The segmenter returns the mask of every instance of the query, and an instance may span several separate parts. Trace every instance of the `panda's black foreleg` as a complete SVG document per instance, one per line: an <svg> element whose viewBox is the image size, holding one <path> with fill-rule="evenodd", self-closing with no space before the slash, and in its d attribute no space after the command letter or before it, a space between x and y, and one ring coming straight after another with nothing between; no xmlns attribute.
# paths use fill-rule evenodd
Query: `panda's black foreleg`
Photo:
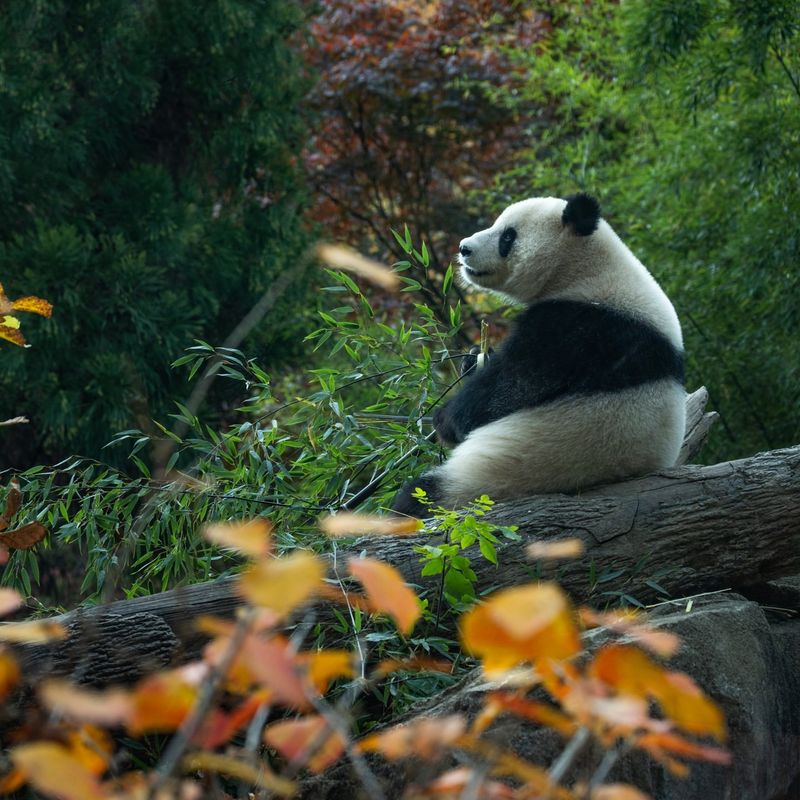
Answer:
<svg viewBox="0 0 800 800"><path fill-rule="evenodd" d="M428 499L435 505L441 501L439 482L435 475L429 473L420 477L410 480L399 490L392 503L392 510L396 513L420 518L424 518L431 515L429 508L414 497L413 493L417 487L422 488L426 493Z"/></svg>

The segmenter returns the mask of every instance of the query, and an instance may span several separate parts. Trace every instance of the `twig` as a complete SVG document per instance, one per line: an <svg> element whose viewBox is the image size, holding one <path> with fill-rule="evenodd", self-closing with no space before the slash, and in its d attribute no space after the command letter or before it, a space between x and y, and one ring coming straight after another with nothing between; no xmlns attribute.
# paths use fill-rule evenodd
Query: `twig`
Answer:
<svg viewBox="0 0 800 800"><path fill-rule="evenodd" d="M256 613L254 609L248 609L240 618L228 645L219 663L212 668L203 686L202 691L191 711L170 741L153 773L154 779L148 795L149 800L153 799L173 775L192 740L209 711L212 702L242 645Z"/></svg>
<svg viewBox="0 0 800 800"><path fill-rule="evenodd" d="M581 727L576 732L550 770L549 775L550 780L553 785L559 785L570 767L588 741L591 735L587 727Z"/></svg>

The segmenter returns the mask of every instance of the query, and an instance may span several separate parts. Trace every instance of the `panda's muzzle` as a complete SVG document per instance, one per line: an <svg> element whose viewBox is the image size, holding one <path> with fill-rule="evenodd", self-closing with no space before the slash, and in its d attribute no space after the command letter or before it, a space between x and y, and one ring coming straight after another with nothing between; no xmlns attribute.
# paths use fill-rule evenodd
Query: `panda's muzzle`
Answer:
<svg viewBox="0 0 800 800"><path fill-rule="evenodd" d="M487 275L491 274L490 271L478 271L471 268L462 262L464 269L468 275L474 277L478 277Z"/></svg>

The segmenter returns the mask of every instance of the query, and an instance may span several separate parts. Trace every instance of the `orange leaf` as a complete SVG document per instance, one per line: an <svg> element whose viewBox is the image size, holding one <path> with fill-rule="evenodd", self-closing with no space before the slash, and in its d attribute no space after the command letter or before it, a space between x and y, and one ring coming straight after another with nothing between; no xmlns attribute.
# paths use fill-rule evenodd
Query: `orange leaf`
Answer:
<svg viewBox="0 0 800 800"><path fill-rule="evenodd" d="M424 656L415 656L407 659L385 659L376 664L372 674L376 677L382 677L396 671L417 671L438 672L447 674L451 674L453 670L454 664L448 661Z"/></svg>
<svg viewBox="0 0 800 800"><path fill-rule="evenodd" d="M113 689L105 691L96 691L72 685L64 681L50 680L44 682L39 689L40 699L46 708L69 719L109 727L115 727L126 722L132 712L132 706L129 692L119 689Z"/></svg>
<svg viewBox="0 0 800 800"><path fill-rule="evenodd" d="M26 347L26 341L19 329L10 327L7 324L4 320L10 319L7 317L3 319L0 317L0 339L4 339L14 344L22 347Z"/></svg>
<svg viewBox="0 0 800 800"><path fill-rule="evenodd" d="M204 533L205 538L211 542L220 546L237 550L253 558L263 558L269 556L272 550L272 524L266 519L259 517L248 521L231 523L217 523L206 526Z"/></svg>
<svg viewBox="0 0 800 800"><path fill-rule="evenodd" d="M69 748L75 756L90 772L99 777L107 771L114 748L112 737L106 731L91 725L85 725L78 729L67 731L66 738Z"/></svg>
<svg viewBox="0 0 800 800"><path fill-rule="evenodd" d="M16 660L8 650L4 649L0 651L0 700L4 699L19 682L20 674L20 670Z"/></svg>
<svg viewBox="0 0 800 800"><path fill-rule="evenodd" d="M665 751L673 755L696 760L700 760L723 765L731 764L731 755L729 751L719 748L693 743L675 734L669 733L649 733L640 736L634 741L637 746L647 750L655 755Z"/></svg>
<svg viewBox="0 0 800 800"><path fill-rule="evenodd" d="M324 694L333 681L341 677L353 677L354 673L352 652L341 650L322 650L311 653L303 654L299 657L300 663L307 666L309 680L320 695Z"/></svg>
<svg viewBox="0 0 800 800"><path fill-rule="evenodd" d="M322 716L314 715L292 720L285 720L268 725L264 733L264 741L289 761L301 763L313 772L321 772L336 761L344 751L344 744L340 736L335 732L330 730L327 722Z"/></svg>
<svg viewBox="0 0 800 800"><path fill-rule="evenodd" d="M524 661L532 662L543 657L558 659L568 658L580 651L580 641L568 600L558 586L547 582L535 585L518 587L500 591L490 596L485 603L474 608L461 618L461 638L466 649L482 659L484 671L489 674L503 672Z"/></svg>
<svg viewBox="0 0 800 800"><path fill-rule="evenodd" d="M419 601L416 595L408 586L401 575L393 566L377 560L366 558L350 559L348 563L349 573L363 585L373 611L386 613L393 619L400 632L406 635L411 632L421 613Z"/></svg>
<svg viewBox="0 0 800 800"><path fill-rule="evenodd" d="M418 519L410 517L390 517L375 515L340 512L335 515L328 516L321 519L319 524L322 531L330 537L351 536L358 536L366 534L373 534L385 536L393 536L412 535L416 533L423 527L423 523Z"/></svg>
<svg viewBox="0 0 800 800"><path fill-rule="evenodd" d="M307 551L299 550L284 557L259 561L240 577L238 586L240 594L253 605L264 606L281 615L288 614L311 598L321 588L325 570L324 565L320 558Z"/></svg>
<svg viewBox="0 0 800 800"><path fill-rule="evenodd" d="M621 693L656 700L667 717L682 729L698 735L711 735L721 741L727 736L724 718L718 706L704 694L688 675L678 672L669 672L654 662L638 648L622 645L611 645L603 648L597 653L591 665L590 674Z"/></svg>
<svg viewBox="0 0 800 800"><path fill-rule="evenodd" d="M0 616L4 616L20 607L23 601L22 596L16 591L12 589L3 587L4 588L0 588Z"/></svg>
<svg viewBox="0 0 800 800"><path fill-rule="evenodd" d="M310 688L303 678L299 669L297 656L293 654L287 641L282 637L274 637L268 640L251 636L246 638L241 651L242 663L250 672L254 679L273 692L275 701L287 706L303 710L310 706L308 694Z"/></svg>
<svg viewBox="0 0 800 800"><path fill-rule="evenodd" d="M518 796L512 788L497 781L490 780L483 776L479 777L474 769L467 767L458 767L448 771L421 789L412 792L411 798L421 797L425 798L432 797L442 800L458 800L467 795L466 789L470 790L468 796L480 800L511 800Z"/></svg>
<svg viewBox="0 0 800 800"><path fill-rule="evenodd" d="M591 800L651 800L651 797L632 786L625 784L607 784L593 789L591 795Z"/></svg>
<svg viewBox="0 0 800 800"><path fill-rule="evenodd" d="M0 623L0 641L19 643L43 643L67 638L67 631L61 624L50 621L44 620L31 622L13 623Z"/></svg>
<svg viewBox="0 0 800 800"><path fill-rule="evenodd" d="M178 728L192 709L197 699L198 689L177 672L164 672L149 676L139 683L130 697L131 711L127 723L127 728L132 735L137 736L145 733L170 732Z"/></svg>
<svg viewBox="0 0 800 800"><path fill-rule="evenodd" d="M44 526L37 522L33 522L11 530L0 533L0 545L6 548L13 549L29 549L43 539L47 532Z"/></svg>
<svg viewBox="0 0 800 800"><path fill-rule="evenodd" d="M12 302L12 309L16 311L20 311L38 314L38 315L49 318L52 314L53 307L51 303L38 297L32 296L27 296Z"/></svg>
<svg viewBox="0 0 800 800"><path fill-rule="evenodd" d="M103 800L105 796L98 779L94 773L82 763L76 755L63 745L49 742L36 742L17 746L10 751L10 757L13 764L25 777L26 781L36 790L46 795L65 800Z"/></svg>
<svg viewBox="0 0 800 800"><path fill-rule="evenodd" d="M554 707L542 702L500 692L494 692L488 697L491 704L499 706L502 710L524 719L530 720L554 729L564 736L571 736L575 731L577 726L574 721Z"/></svg>
<svg viewBox="0 0 800 800"><path fill-rule="evenodd" d="M454 744L462 737L466 729L466 721L461 714L435 718L418 718L406 724L396 726L383 732L366 736L357 743L357 748L363 752L379 752L388 759L395 760L411 756L415 756L426 759L434 758Z"/></svg>
<svg viewBox="0 0 800 800"><path fill-rule="evenodd" d="M526 552L530 558L542 560L553 559L567 559L576 558L582 555L586 549L584 543L581 539L575 538L566 538L558 540L542 541L532 543L527 547Z"/></svg>
<svg viewBox="0 0 800 800"><path fill-rule="evenodd" d="M238 707L228 714L216 709L209 714L198 732L192 740L193 744L203 749L214 749L228 742L233 735L251 721L260 707L270 700L271 694L267 689L250 694Z"/></svg>
<svg viewBox="0 0 800 800"><path fill-rule="evenodd" d="M646 625L646 616L633 609L622 609L614 611L600 612L584 607L578 612L582 623L587 627L606 627L616 632L623 633L651 652L665 658L671 657L680 648L680 638L672 632L651 628Z"/></svg>

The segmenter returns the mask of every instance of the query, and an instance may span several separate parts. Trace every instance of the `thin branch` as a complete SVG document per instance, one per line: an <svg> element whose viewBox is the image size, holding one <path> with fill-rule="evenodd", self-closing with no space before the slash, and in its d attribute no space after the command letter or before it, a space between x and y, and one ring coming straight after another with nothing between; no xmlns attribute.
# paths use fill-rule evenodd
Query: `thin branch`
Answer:
<svg viewBox="0 0 800 800"><path fill-rule="evenodd" d="M777 46L773 45L771 48L776 58L786 74L793 87L795 92L800 99L800 84L789 68L780 50Z"/></svg>
<svg viewBox="0 0 800 800"><path fill-rule="evenodd" d="M585 727L580 727L569 742L564 750L552 766L549 772L549 776L550 780L553 785L559 785L571 766L591 737L590 731Z"/></svg>

